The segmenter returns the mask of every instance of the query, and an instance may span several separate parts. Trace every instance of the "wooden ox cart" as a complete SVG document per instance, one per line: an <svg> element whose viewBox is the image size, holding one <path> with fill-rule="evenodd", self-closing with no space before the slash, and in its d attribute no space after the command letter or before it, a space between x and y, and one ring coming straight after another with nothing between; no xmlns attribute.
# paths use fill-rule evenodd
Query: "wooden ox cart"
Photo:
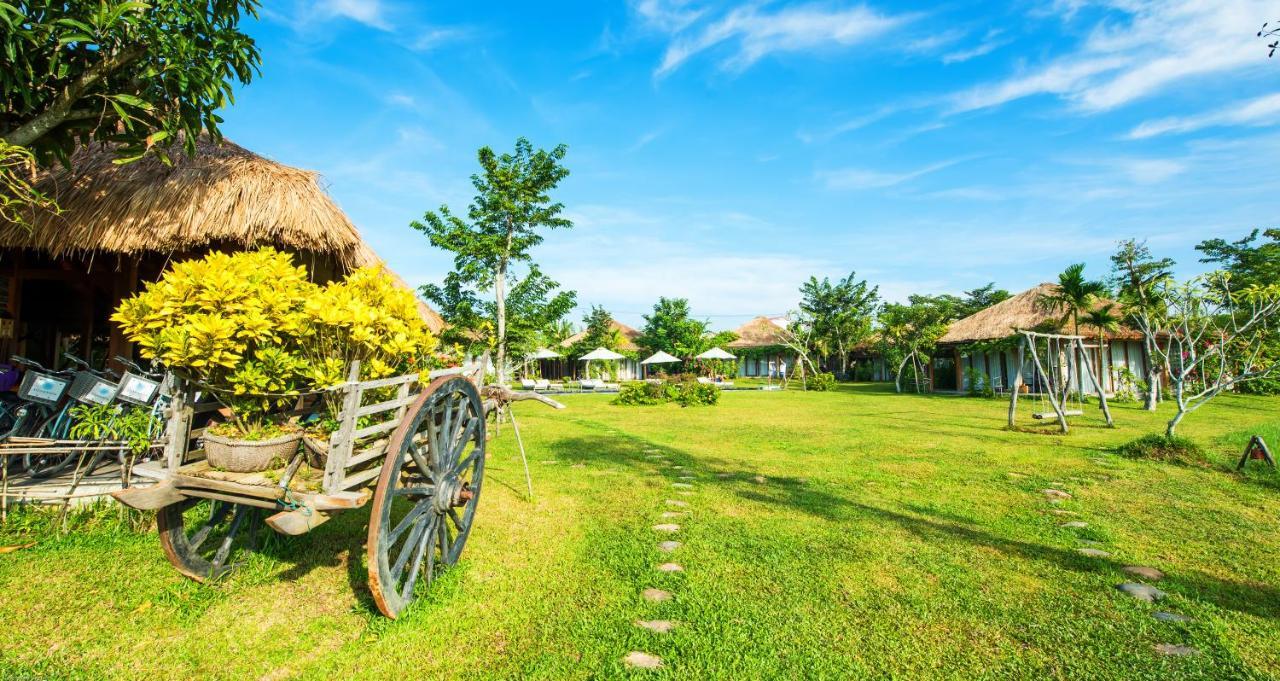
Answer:
<svg viewBox="0 0 1280 681"><path fill-rule="evenodd" d="M138 465L137 474L158 480L154 486L129 488L113 494L120 502L137 509L156 510L160 542L168 560L183 574L200 582L219 579L238 566L237 558L255 549L265 526L285 535L302 535L329 519L333 513L371 506L367 545L368 585L380 611L393 619L414 599L415 589L426 589L439 570L457 562L470 532L483 484L486 453L486 414L508 402L532 398L562 409L558 403L539 395L512 392L499 386L480 387L483 365L433 372L426 386L414 375L360 382L357 363L352 365L349 380L339 387L342 407L322 465L315 461L323 447L301 449L284 469L262 473L234 473L210 468L197 444L206 424L221 406L216 402L201 402L192 385L173 378L173 401L168 417L166 450L163 460Z"/></svg>

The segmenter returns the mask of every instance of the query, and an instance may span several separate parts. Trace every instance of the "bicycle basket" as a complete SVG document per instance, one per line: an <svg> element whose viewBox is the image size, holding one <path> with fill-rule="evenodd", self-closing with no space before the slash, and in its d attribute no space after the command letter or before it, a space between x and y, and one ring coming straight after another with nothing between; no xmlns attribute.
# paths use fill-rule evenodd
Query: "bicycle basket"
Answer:
<svg viewBox="0 0 1280 681"><path fill-rule="evenodd" d="M106 405L113 401L119 388L118 384L106 380L88 371L78 371L71 385L70 396L77 401L89 404Z"/></svg>
<svg viewBox="0 0 1280 681"><path fill-rule="evenodd" d="M58 404L71 381L65 378L29 370L26 371L20 384L18 394L24 400L52 406Z"/></svg>
<svg viewBox="0 0 1280 681"><path fill-rule="evenodd" d="M137 405L144 406L149 405L158 394L160 386L159 382L131 372L125 372L119 384L119 390L116 396L120 400Z"/></svg>

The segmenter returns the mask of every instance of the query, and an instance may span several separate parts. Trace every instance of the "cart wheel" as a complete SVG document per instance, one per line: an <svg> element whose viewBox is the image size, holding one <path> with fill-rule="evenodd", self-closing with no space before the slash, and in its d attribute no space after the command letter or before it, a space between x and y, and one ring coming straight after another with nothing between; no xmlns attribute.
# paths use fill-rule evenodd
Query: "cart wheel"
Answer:
<svg viewBox="0 0 1280 681"><path fill-rule="evenodd" d="M231 572L242 564L242 558L257 547L258 537L263 532L262 510L251 506L220 501L191 498L160 509L157 514L157 525L160 542L167 558L179 572L197 581L203 582L216 580Z"/></svg>
<svg viewBox="0 0 1280 681"><path fill-rule="evenodd" d="M456 563L468 537L481 490L485 456L485 418L480 395L473 384L458 375L434 380L410 408L390 440L372 505L367 547L369 585L381 613L394 619L413 599L417 584L429 586L438 569Z"/></svg>

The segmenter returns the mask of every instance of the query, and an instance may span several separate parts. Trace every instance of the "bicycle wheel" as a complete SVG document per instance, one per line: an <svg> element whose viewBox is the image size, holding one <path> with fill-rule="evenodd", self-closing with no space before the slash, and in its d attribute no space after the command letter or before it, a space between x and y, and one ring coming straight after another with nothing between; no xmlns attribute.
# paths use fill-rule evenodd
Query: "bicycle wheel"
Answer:
<svg viewBox="0 0 1280 681"><path fill-rule="evenodd" d="M77 459L77 453L52 453L48 454L25 454L22 459L28 475L33 478L45 478L54 476L71 467ZM60 439L65 438L70 426L70 419L68 410L64 408L43 421L31 436L37 438Z"/></svg>

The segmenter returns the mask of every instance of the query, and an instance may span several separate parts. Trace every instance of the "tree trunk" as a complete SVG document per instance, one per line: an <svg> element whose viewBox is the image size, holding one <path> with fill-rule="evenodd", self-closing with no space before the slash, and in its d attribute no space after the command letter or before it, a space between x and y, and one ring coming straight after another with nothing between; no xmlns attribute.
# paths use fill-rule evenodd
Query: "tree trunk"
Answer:
<svg viewBox="0 0 1280 681"><path fill-rule="evenodd" d="M906 354L899 366L895 379L895 387L898 394L902 393L901 377L906 365L910 361L914 354L914 352Z"/></svg>
<svg viewBox="0 0 1280 681"><path fill-rule="evenodd" d="M506 359L506 309L505 305L506 285L506 264L504 260L498 267L495 278L495 290L497 338L497 368L498 384L505 387L508 383Z"/></svg>
<svg viewBox="0 0 1280 681"><path fill-rule="evenodd" d="M1159 382L1161 371L1157 368L1152 348L1155 341L1151 335L1144 333L1143 352L1144 363L1147 370L1146 374L1148 383L1147 391L1144 400L1144 409L1148 411L1156 411L1159 399Z"/></svg>
<svg viewBox="0 0 1280 681"><path fill-rule="evenodd" d="M1179 405L1178 411L1170 421L1168 422L1165 434L1167 438L1173 438L1176 434L1176 428L1185 416L1187 412Z"/></svg>

